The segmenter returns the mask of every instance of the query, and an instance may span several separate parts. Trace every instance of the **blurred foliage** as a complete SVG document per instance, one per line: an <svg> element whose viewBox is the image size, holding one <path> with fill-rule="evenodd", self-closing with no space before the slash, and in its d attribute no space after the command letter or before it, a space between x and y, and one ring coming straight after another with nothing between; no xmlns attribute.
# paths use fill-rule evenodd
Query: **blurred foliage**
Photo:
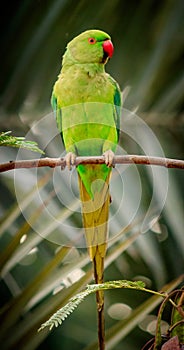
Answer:
<svg viewBox="0 0 184 350"><path fill-rule="evenodd" d="M0 42L1 77L0 82L0 129L4 131L13 130L13 134L22 136L37 143L47 156L57 157L63 154L64 150L51 112L50 99L52 88L60 69L61 59L68 41L84 30L92 28L102 29L110 34L115 47L115 52L106 69L120 84L124 98L119 152L183 158L183 137L184 73L183 69L184 33L183 21L184 11L184 0L103 1L71 0L16 0L10 3L1 3ZM39 350L60 349L84 349L96 340L96 320L95 299L93 295L89 296L62 326L48 334L47 330L37 333L39 326L92 280L91 264L84 246L76 172L61 171L57 169L22 169L1 174L0 184L1 199L0 208L0 257L1 279L0 283L1 331L1 349ZM109 240L105 276L106 280L124 279L133 280L143 280L150 289L161 289L183 273L184 259L183 171L175 169L170 170L132 166L118 166L114 169L111 184L112 197ZM141 320L146 320L147 313L157 314L158 301L138 291L112 290L106 292L106 323L108 344L113 344L113 349L138 350L151 336L147 327L143 330L140 326ZM16 159L28 159L33 156L30 151L0 147L0 162ZM128 317L119 321L109 315L109 307L118 303L129 305L133 311ZM141 234L145 221L147 225L145 233ZM132 116L131 111L136 111L138 118ZM169 321L166 313L165 322Z"/></svg>

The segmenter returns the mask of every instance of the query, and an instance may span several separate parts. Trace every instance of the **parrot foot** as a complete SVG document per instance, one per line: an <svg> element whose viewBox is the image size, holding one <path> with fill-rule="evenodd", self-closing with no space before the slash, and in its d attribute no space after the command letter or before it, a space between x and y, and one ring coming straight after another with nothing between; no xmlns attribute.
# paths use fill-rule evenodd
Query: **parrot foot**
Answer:
<svg viewBox="0 0 184 350"><path fill-rule="evenodd" d="M65 159L64 157L66 165L69 171L70 170L71 170L73 165L75 165L75 163L76 155L74 153L70 152L68 152L65 157Z"/></svg>
<svg viewBox="0 0 184 350"><path fill-rule="evenodd" d="M105 159L105 163L108 167L112 167L113 165L114 156L114 152L111 150L107 150L107 151L103 153L103 155Z"/></svg>

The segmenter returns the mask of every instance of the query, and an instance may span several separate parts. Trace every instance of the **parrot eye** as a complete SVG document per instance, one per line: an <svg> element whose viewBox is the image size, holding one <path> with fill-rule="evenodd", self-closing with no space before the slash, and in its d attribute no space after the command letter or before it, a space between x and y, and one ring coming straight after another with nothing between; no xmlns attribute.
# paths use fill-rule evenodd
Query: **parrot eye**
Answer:
<svg viewBox="0 0 184 350"><path fill-rule="evenodd" d="M88 41L90 44L95 44L96 43L96 39L94 38L89 38Z"/></svg>

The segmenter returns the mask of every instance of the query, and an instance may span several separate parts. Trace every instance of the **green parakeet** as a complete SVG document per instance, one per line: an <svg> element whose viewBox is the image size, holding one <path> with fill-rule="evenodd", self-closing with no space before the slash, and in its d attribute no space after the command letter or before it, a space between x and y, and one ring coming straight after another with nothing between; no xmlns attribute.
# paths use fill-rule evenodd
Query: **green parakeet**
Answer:
<svg viewBox="0 0 184 350"><path fill-rule="evenodd" d="M80 196L82 207L83 224L85 229L86 240L91 260L94 262L94 274L96 283L103 283L104 259L106 252L107 231L110 199L109 190L109 182L114 153L118 142L120 110L121 104L121 96L119 86L111 76L105 72L105 65L110 57L113 55L113 45L108 34L99 30L88 30L79 35L69 42L62 61L62 69L54 86L52 96L52 106L55 111L58 129L61 133L66 150L66 165L70 168L74 164L76 156L92 156L104 155L105 163L101 165L97 164L81 165L77 166L79 184ZM97 296L98 310L103 310L103 292L98 292Z"/></svg>

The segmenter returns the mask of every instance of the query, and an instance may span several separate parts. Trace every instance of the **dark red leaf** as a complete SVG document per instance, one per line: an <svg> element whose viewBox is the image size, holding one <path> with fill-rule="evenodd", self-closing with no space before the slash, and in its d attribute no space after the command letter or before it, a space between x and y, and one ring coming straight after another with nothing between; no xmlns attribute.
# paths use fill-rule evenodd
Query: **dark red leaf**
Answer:
<svg viewBox="0 0 184 350"><path fill-rule="evenodd" d="M161 349L162 350L180 350L180 346L178 336L175 336L171 338L165 343L164 343Z"/></svg>

